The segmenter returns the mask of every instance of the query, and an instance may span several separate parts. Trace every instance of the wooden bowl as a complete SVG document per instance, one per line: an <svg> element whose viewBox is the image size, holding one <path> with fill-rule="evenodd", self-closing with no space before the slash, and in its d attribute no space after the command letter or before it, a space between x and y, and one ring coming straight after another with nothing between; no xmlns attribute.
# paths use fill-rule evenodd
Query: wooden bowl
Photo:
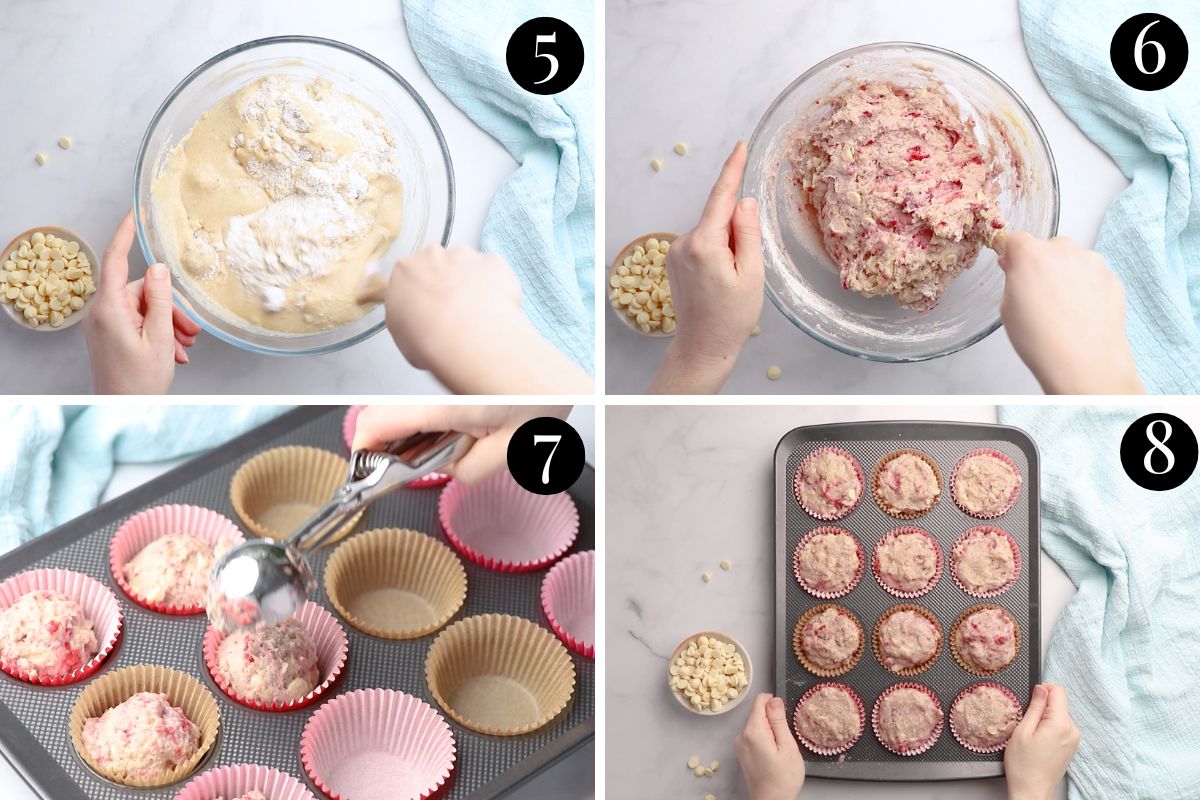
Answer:
<svg viewBox="0 0 1200 800"><path fill-rule="evenodd" d="M35 233L40 232L47 235L51 235L80 243L80 253L85 254L91 265L93 282L98 286L101 264L94 250L81 235L69 229L56 226L39 226L27 230L14 237L0 252L0 264L7 260L7 255L23 240L27 240ZM82 307L65 318L62 325L53 328L48 322L33 327L11 301L3 300L0 304L8 316L26 329L36 332L57 332L71 327L81 320L96 295L94 293L86 298Z"/></svg>
<svg viewBox="0 0 1200 800"><path fill-rule="evenodd" d="M649 238L665 240L673 244L679 234L665 232L656 232L643 235L629 242L618 254L613 261L605 278L604 288L606 301L612 311L621 321L624 325L638 334L654 338L671 338L675 332L665 333L660 330L653 330L648 333L641 330L637 323L620 308L613 306L612 301L608 299L608 293L612 288L609 282L626 257L631 256L635 247L640 246Z"/></svg>

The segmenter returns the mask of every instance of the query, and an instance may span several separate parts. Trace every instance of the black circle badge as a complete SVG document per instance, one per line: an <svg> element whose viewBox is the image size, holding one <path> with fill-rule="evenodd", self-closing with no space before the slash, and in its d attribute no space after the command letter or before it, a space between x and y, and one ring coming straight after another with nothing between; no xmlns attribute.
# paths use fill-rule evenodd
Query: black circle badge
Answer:
<svg viewBox="0 0 1200 800"><path fill-rule="evenodd" d="M1110 59L1115 71L1122 81L1133 88L1144 91L1155 91L1170 86L1182 75L1188 61L1188 45L1183 30L1167 16L1155 13L1142 13L1131 17L1119 26L1114 35L1110 47Z"/></svg>
<svg viewBox="0 0 1200 800"><path fill-rule="evenodd" d="M531 492L543 495L557 494L571 487L581 475L585 460L584 444L577 431L565 421L551 417L539 417L522 424L516 431L508 444L507 459L509 470L519 485Z"/></svg>
<svg viewBox="0 0 1200 800"><path fill-rule="evenodd" d="M1134 483L1148 490L1163 491L1174 489L1181 485L1191 476L1197 465L1198 448L1196 435L1182 419L1167 413L1153 413L1140 418L1129 427L1123 436L1120 447L1121 463L1127 475Z"/></svg>
<svg viewBox="0 0 1200 800"><path fill-rule="evenodd" d="M582 71L584 63L584 47L579 35L570 25L554 17L538 17L520 25L509 39L506 56L508 70L513 79L526 91L541 95L553 95L563 91L575 83Z"/></svg>

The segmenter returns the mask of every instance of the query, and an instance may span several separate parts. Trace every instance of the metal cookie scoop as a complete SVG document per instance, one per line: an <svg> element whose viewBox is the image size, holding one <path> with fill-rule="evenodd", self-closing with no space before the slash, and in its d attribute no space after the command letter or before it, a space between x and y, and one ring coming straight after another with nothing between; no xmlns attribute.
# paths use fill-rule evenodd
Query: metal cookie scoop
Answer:
<svg viewBox="0 0 1200 800"><path fill-rule="evenodd" d="M391 444L382 452L361 450L352 452L347 482L336 490L329 502L284 541L254 539L235 546L218 559L211 574L207 602L208 616L214 627L226 634L245 629L256 629L283 621L294 614L305 602L317 586L314 574L299 548L318 547L350 516L379 498L462 457L474 443L473 438L459 432L418 434Z"/></svg>

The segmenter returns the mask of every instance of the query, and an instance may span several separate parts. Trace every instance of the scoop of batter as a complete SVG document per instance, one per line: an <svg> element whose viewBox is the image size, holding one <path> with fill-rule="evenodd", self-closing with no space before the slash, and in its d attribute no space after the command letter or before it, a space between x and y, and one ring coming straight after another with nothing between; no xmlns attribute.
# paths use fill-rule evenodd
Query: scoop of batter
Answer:
<svg viewBox="0 0 1200 800"><path fill-rule="evenodd" d="M875 81L859 84L820 102L827 111L805 131L793 159L797 183L816 215L827 252L839 267L843 287L867 296L892 295L904 306L923 311L935 306L950 281L973 263L982 245L989 245L1004 226L997 207L998 188L994 168L981 151L971 123L964 122L952 100L942 91Z"/></svg>

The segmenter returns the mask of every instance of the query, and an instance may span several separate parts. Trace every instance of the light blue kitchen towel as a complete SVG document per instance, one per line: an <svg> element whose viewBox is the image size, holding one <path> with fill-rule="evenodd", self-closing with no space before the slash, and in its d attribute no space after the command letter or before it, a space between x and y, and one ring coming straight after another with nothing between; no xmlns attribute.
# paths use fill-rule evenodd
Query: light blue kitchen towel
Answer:
<svg viewBox="0 0 1200 800"><path fill-rule="evenodd" d="M1071 714L1083 733L1079 749L1069 768L1069 797L1091 800L1193 800L1200 797L1200 573L1200 473L1175 490L1157 493L1137 487L1123 472L1119 445L1128 425L1148 411L1109 407L1002 407L999 420L1029 432L1041 449L1042 549L1062 567L1078 590L1055 625L1046 656L1045 680L1067 687Z"/></svg>
<svg viewBox="0 0 1200 800"><path fill-rule="evenodd" d="M1116 199L1103 220L1095 245L1124 283L1128 300L1128 334L1141 378L1150 393L1200 394L1200 138L1200 71L1195 52L1182 77L1166 89L1150 92L1136 90L1123 83L1112 68L1109 54L1112 37L1119 25L1136 12L1160 12L1176 22L1192 40L1193 50L1200 44L1200 3L1193 0L1150 0L1132 5L1126 0L1021 0L1019 6L1026 48L1039 77L1055 101L1091 140L1108 153L1131 183ZM1153 48L1146 50L1146 59L1157 58ZM1153 27L1146 38L1154 40Z"/></svg>
<svg viewBox="0 0 1200 800"><path fill-rule="evenodd" d="M594 0L479 0L467 5L440 0L403 0L405 22L414 51L436 86L478 125L498 140L520 165L493 198L481 238L481 249L506 258L523 284L525 313L548 340L586 370L595 373L595 183ZM525 92L509 75L506 64L507 38L521 23L539 16L554 16L573 26L585 45L585 70L572 87L552 97ZM453 153L459 170L470 169L469 154Z"/></svg>
<svg viewBox="0 0 1200 800"><path fill-rule="evenodd" d="M54 405L0 405L0 552L5 552L96 506L118 463L151 463L192 454L220 444L288 410L278 406L184 406L124 404L82 407L66 407Z"/></svg>

